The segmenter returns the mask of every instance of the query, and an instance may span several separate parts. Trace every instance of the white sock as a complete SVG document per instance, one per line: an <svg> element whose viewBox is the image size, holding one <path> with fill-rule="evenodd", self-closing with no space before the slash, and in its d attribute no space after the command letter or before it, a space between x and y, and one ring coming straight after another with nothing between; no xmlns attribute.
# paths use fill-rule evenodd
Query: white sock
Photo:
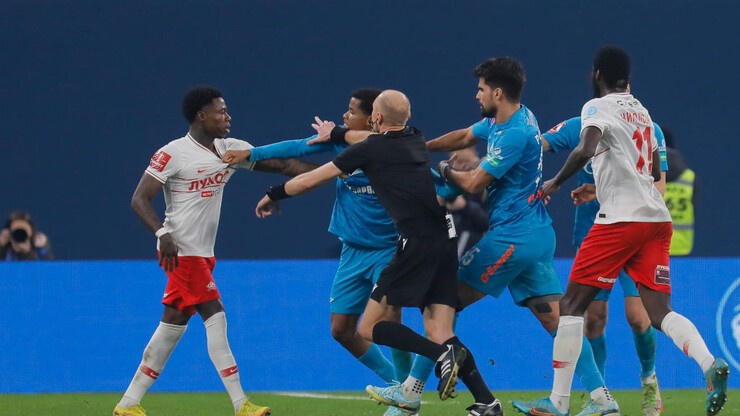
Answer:
<svg viewBox="0 0 740 416"><path fill-rule="evenodd" d="M208 352L211 359L217 370L234 406L236 413L247 398L241 386L238 370L235 360L228 343L227 334L227 324L224 312L218 312L204 322L206 328Z"/></svg>
<svg viewBox="0 0 740 416"><path fill-rule="evenodd" d="M139 367L127 390L118 405L123 408L134 406L139 404L143 396L159 375L175 347L185 331L188 325L175 325L161 322L143 352L143 357Z"/></svg>
<svg viewBox="0 0 740 416"><path fill-rule="evenodd" d="M675 344L685 353L699 364L703 372L706 372L711 366L715 358L709 351L703 339L692 322L683 316L675 312L671 311L665 317L661 324L661 330L673 340Z"/></svg>
<svg viewBox="0 0 740 416"><path fill-rule="evenodd" d="M615 401L606 386L602 386L590 392L590 396L593 401L598 404L607 404Z"/></svg>
<svg viewBox="0 0 740 416"><path fill-rule="evenodd" d="M653 383L657 381L656 373L654 371L651 375L645 378L641 378L641 381L642 385Z"/></svg>
<svg viewBox="0 0 740 416"><path fill-rule="evenodd" d="M577 361L582 348L584 318L581 316L561 316L553 347L553 366L554 372L552 392L550 398L555 407L561 412L566 413L569 409L569 402L571 391L571 387Z"/></svg>
<svg viewBox="0 0 740 416"><path fill-rule="evenodd" d="M409 375L402 385L402 391L405 397L413 399L419 397L422 393L424 389L426 382L413 377Z"/></svg>

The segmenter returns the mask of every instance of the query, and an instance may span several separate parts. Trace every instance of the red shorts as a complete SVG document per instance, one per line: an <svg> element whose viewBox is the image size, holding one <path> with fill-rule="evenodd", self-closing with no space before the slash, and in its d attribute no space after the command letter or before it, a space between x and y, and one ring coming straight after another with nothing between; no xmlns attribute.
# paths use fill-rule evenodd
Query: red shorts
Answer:
<svg viewBox="0 0 740 416"><path fill-rule="evenodd" d="M179 256L179 266L171 272L166 272L168 281L162 301L163 304L171 306L191 315L196 313L194 306L206 302L220 298L220 294L213 279L212 272L215 266L215 257L208 258L195 256Z"/></svg>
<svg viewBox="0 0 740 416"><path fill-rule="evenodd" d="M641 222L621 222L613 224L594 224L577 253L570 276L571 281L604 289L611 289L622 269L634 280L638 288L642 285L654 290L665 293L671 294L669 259L669 250L672 232L672 224L668 222L655 223Z"/></svg>

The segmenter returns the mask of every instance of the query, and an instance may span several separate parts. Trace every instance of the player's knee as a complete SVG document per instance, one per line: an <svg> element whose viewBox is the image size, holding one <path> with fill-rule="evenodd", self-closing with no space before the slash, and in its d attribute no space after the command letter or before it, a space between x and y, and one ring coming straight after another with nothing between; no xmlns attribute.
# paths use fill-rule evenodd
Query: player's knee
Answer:
<svg viewBox="0 0 740 416"><path fill-rule="evenodd" d="M671 310L669 309L664 309L659 310L648 311L648 314L650 322L653 327L658 330L662 330L661 326L665 317Z"/></svg>
<svg viewBox="0 0 740 416"><path fill-rule="evenodd" d="M598 307L596 308L589 308L585 315L585 335L590 339L598 337L604 334L606 324L608 319L608 315L606 307Z"/></svg>
<svg viewBox="0 0 740 416"><path fill-rule="evenodd" d="M440 325L427 325L425 326L427 338L432 341L440 344L446 341L454 336L454 333L451 328L446 328Z"/></svg>
<svg viewBox="0 0 740 416"><path fill-rule="evenodd" d="M587 338L591 339L599 337L604 334L605 330L606 323L606 319L596 318L586 314L585 327L584 332Z"/></svg>
<svg viewBox="0 0 740 416"><path fill-rule="evenodd" d="M336 326L332 325L331 330L331 334L334 339L339 343L343 345L347 345L351 343L354 339L357 331L354 327L350 327Z"/></svg>
<svg viewBox="0 0 740 416"><path fill-rule="evenodd" d="M373 342L373 333L374 323L371 325L361 322L357 331L361 337L371 342Z"/></svg>
<svg viewBox="0 0 740 416"><path fill-rule="evenodd" d="M642 311L638 313L632 313L628 311L626 313L626 318L633 332L641 333L647 330L652 323L646 312Z"/></svg>

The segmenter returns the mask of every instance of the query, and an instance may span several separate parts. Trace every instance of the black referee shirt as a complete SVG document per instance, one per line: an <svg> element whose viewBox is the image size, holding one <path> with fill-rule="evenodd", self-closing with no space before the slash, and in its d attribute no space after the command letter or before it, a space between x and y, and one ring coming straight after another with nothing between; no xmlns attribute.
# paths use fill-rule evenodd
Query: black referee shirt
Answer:
<svg viewBox="0 0 740 416"><path fill-rule="evenodd" d="M396 225L400 234L435 234L446 231L445 211L438 203L430 169L430 159L423 134L415 127L407 127L402 130L370 135L365 141L349 146L332 161L343 173L350 174L357 169L362 169L368 178L380 202Z"/></svg>

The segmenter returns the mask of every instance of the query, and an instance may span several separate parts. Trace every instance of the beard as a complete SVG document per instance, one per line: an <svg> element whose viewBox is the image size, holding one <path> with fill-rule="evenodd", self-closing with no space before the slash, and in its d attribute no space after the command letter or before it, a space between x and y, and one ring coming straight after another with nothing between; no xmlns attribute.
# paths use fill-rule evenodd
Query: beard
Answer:
<svg viewBox="0 0 740 416"><path fill-rule="evenodd" d="M495 119L497 112L497 107L493 107L489 109L484 108L481 104L481 113L482 117L487 118L493 118Z"/></svg>

